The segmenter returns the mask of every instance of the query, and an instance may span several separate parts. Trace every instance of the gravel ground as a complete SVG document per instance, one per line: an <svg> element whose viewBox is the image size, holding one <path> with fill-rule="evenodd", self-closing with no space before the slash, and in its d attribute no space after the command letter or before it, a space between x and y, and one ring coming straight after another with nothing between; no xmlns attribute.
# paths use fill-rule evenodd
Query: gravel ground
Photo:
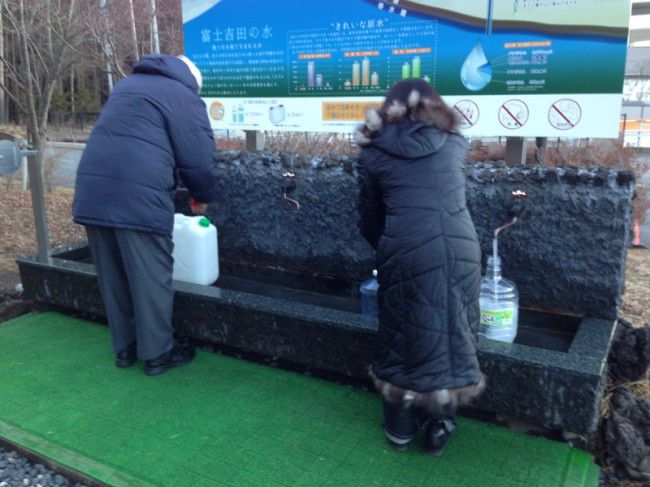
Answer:
<svg viewBox="0 0 650 487"><path fill-rule="evenodd" d="M81 484L72 482L60 475L48 469L44 466L40 464L33 465L25 458L14 452L8 452L0 446L0 487L16 487L20 486L41 487L85 487Z"/></svg>

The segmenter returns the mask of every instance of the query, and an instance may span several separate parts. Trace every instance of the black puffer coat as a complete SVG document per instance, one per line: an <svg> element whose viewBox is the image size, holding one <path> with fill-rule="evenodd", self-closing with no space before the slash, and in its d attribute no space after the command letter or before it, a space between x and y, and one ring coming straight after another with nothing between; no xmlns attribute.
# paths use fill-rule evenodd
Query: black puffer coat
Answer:
<svg viewBox="0 0 650 487"><path fill-rule="evenodd" d="M379 389L390 399L406 397L418 404L434 410L440 405L465 403L483 390L484 382L476 355L477 331L479 319L480 249L474 225L466 207L464 170L468 143L461 136L440 131L424 122L408 120L383 125L375 112L372 126L368 121L359 140L362 147L360 162L360 231L376 250L379 279L379 322L378 345L371 373Z"/></svg>

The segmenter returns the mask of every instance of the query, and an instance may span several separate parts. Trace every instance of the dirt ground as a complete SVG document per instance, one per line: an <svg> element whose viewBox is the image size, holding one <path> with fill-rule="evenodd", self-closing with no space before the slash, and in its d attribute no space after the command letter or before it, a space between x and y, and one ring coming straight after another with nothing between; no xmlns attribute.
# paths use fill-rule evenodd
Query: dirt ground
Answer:
<svg viewBox="0 0 650 487"><path fill-rule="evenodd" d="M16 188L9 188L0 178L0 290L12 289L20 280L15 260L18 256L35 252L36 244L30 193ZM73 194L71 190L57 188L51 193L46 194L46 205L51 245L56 246L79 241L84 238L83 228L77 225L72 221L71 206Z"/></svg>

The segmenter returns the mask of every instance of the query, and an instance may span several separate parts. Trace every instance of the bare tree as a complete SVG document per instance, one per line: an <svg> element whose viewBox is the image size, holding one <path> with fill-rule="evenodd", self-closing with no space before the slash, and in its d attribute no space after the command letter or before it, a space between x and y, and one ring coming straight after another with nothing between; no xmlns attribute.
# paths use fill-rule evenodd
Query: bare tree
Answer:
<svg viewBox="0 0 650 487"><path fill-rule="evenodd" d="M3 90L0 90L0 123L4 124L7 120L7 109L5 99L5 94ZM4 43L4 28L3 11L0 7L0 56L4 57L5 48ZM3 85L5 83L4 64L0 62L0 85Z"/></svg>
<svg viewBox="0 0 650 487"><path fill-rule="evenodd" d="M107 64L117 81L128 74L133 63L138 60L141 53L154 52L158 49L163 52L177 54L182 53L182 27L180 1L174 0L101 0L100 5L105 5L105 16L94 16L85 20L89 37L95 44L106 47L96 53L103 57L103 69Z"/></svg>
<svg viewBox="0 0 650 487"><path fill-rule="evenodd" d="M109 88L109 91L112 91L114 83L113 74L114 51L111 40L109 18L106 0L99 0L100 13L99 18L100 19L98 40L102 47L102 51L104 55L104 60L106 68L107 80Z"/></svg>
<svg viewBox="0 0 650 487"><path fill-rule="evenodd" d="M151 29L152 51L154 53L160 53L160 44L158 28L158 22L157 13L156 0L151 0Z"/></svg>
<svg viewBox="0 0 650 487"><path fill-rule="evenodd" d="M131 30L131 40L133 44L133 61L136 62L139 58L139 54L137 34L135 16L134 9L133 0L128 0L129 22Z"/></svg>
<svg viewBox="0 0 650 487"><path fill-rule="evenodd" d="M99 0L100 15L91 15L85 20L88 38L95 44L102 47L94 53L100 57L94 60L99 61L102 68L107 74L109 78L109 88L111 88L113 78L117 81L129 74L130 68L140 57L138 37L138 24L144 24L143 18L149 16L149 3L142 5L137 5L137 0ZM149 20L146 20L147 25L151 25Z"/></svg>
<svg viewBox="0 0 650 487"><path fill-rule="evenodd" d="M157 9L159 13L158 18L158 22L160 29L160 40L161 48L164 52L176 55L183 53L183 30L181 6L181 2L173 0L158 0Z"/></svg>
<svg viewBox="0 0 650 487"><path fill-rule="evenodd" d="M0 111L3 97L14 121L16 116L27 126L31 143L38 145L47 132L47 121L54 89L58 100L74 97L77 106L77 96L70 91L88 79L97 100L102 101L107 74L111 74L116 81L130 73L130 68L151 45L153 32L152 18L156 14L161 52L182 54L182 27L180 1L176 0L157 0L153 6L151 0L0 0ZM73 69L75 82L67 83ZM104 3L105 9L98 8Z"/></svg>
<svg viewBox="0 0 650 487"><path fill-rule="evenodd" d="M16 55L10 60L5 52L0 53L0 60L5 70L5 80L0 84L0 88L25 117L28 142L39 151L39 157L42 158L53 92L55 88L70 71L71 67L82 58L86 34L83 23L84 14L89 5L88 0L2 0L0 4L5 22L5 33L15 41Z"/></svg>

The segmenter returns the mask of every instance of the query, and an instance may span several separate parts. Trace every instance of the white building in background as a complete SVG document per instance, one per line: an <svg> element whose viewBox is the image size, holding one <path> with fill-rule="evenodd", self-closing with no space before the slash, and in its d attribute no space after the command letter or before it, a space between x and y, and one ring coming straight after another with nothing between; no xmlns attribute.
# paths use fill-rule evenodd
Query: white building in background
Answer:
<svg viewBox="0 0 650 487"><path fill-rule="evenodd" d="M621 130L624 134L625 144L636 147L650 147L650 1L644 0L632 0L632 16L630 20L630 31L624 90L624 98L621 122Z"/></svg>

